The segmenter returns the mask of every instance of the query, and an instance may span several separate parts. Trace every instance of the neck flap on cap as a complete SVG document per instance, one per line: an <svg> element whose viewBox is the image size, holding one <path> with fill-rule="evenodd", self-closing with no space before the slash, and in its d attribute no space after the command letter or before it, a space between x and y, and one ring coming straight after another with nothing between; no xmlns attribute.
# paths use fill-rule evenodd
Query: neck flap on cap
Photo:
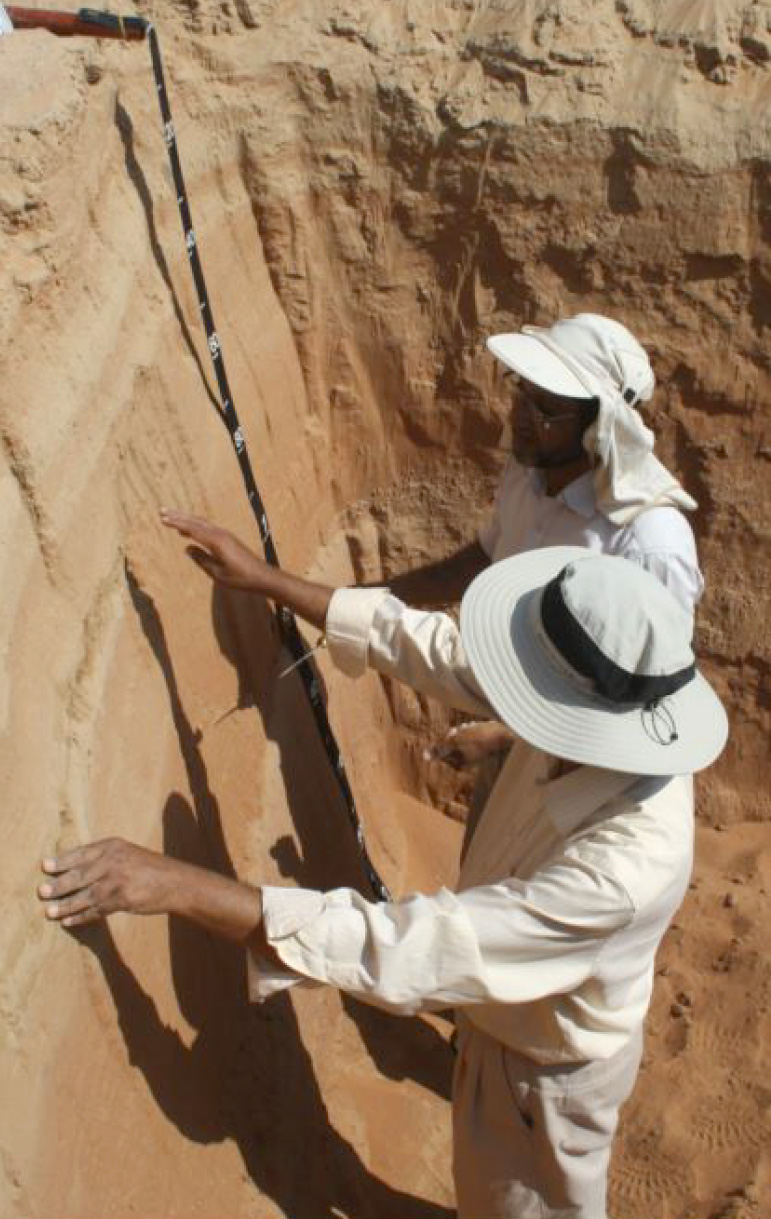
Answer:
<svg viewBox="0 0 771 1219"><path fill-rule="evenodd" d="M597 419L584 434L584 447L594 462L594 483L597 508L616 525L626 525L644 510L656 506L669 506L688 511L694 510L698 505L654 454L654 436L635 408L637 402L651 398L654 383L652 371L648 381L644 375L643 363L633 367L636 352L625 352L623 361L617 351L614 359L583 359L577 349L571 350L554 335L561 323L547 330L533 326L523 326L523 332L536 339L567 367L589 395L597 398L599 405ZM589 315L579 315L574 319L566 319L565 327L586 318L586 325L609 321Z"/></svg>

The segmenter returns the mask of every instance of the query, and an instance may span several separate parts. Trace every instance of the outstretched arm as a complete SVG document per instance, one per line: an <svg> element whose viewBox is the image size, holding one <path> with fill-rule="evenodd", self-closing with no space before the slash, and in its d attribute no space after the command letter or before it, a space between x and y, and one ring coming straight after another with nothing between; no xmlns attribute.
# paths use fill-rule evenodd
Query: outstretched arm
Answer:
<svg viewBox="0 0 771 1219"><path fill-rule="evenodd" d="M265 562L227 531L189 514L163 509L160 514L163 524L176 530L194 544L188 547L189 556L216 581L228 586L262 594L286 606L322 630L333 589L292 575ZM391 578L388 585L393 594L408 604L424 608L443 606L460 600L468 585L491 561L479 542L475 540L445 559Z"/></svg>
<svg viewBox="0 0 771 1219"><path fill-rule="evenodd" d="M369 666L447 704L477 715L493 714L467 662L456 624L444 613L410 609L384 589L335 589L297 577L274 567L258 557L229 532L196 517L165 509L161 514L162 522L193 541L187 553L211 578L224 585L266 596L284 605L325 632L332 661L350 677L359 676Z"/></svg>
<svg viewBox="0 0 771 1219"><path fill-rule="evenodd" d="M38 888L38 896L45 904L46 918L70 928L92 923L116 912L139 914L175 914L195 922L216 934L240 943L248 943L252 951L276 964L281 964L266 942L263 929L261 890L210 870L152 851L118 838L110 838L84 845L41 863L46 879Z"/></svg>
<svg viewBox="0 0 771 1219"><path fill-rule="evenodd" d="M261 890L118 839L109 839L84 846L43 863L46 879L38 891L49 919L71 928L95 922L119 911L135 914L178 914L248 947L257 967L252 976L252 997L265 998L276 989L304 979L330 984L403 1013L488 1002L521 1003L572 990L589 976L603 941L630 921L635 912L622 884L595 864L583 847L570 847L527 881L510 879L453 894L444 889L430 895L416 893L396 902L374 903L345 887L328 893L263 886Z"/></svg>
<svg viewBox="0 0 771 1219"><path fill-rule="evenodd" d="M253 997L263 998L275 988L277 970L283 984L304 978L326 983L404 1013L489 1002L520 1003L571 990L589 976L603 941L630 922L634 911L622 884L572 847L527 881L510 879L452 894L444 888L434 895L415 894L396 902L372 903L350 888L329 892L265 887L261 890L116 838L85 845L42 864L48 879L37 889L48 918L70 928L97 921L117 911L135 914L178 914L247 947L269 970L266 983L254 978Z"/></svg>

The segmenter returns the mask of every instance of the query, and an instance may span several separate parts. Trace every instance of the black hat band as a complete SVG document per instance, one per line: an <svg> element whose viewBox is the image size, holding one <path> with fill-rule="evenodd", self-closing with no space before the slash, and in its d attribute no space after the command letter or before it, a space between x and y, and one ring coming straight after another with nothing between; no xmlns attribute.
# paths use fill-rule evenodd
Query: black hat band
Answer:
<svg viewBox="0 0 771 1219"><path fill-rule="evenodd" d="M565 601L561 583L570 569L566 566L544 589L541 600L540 611L543 628L552 645L576 673L592 681L595 691L612 703L630 705L648 705L682 688L696 675L695 663L673 673L661 675L647 675L629 672L605 656L574 616Z"/></svg>

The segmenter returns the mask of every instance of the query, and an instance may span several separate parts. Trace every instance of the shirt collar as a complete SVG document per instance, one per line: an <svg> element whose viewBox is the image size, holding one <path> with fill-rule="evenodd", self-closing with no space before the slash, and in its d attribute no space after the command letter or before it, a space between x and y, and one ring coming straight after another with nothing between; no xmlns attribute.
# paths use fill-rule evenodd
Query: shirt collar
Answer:
<svg viewBox="0 0 771 1219"><path fill-rule="evenodd" d="M640 782L641 776L588 766L579 766L576 770L545 783L544 808L558 831L566 836L578 827L596 810L612 799Z"/></svg>
<svg viewBox="0 0 771 1219"><path fill-rule="evenodd" d="M594 484L594 472L590 469L563 488L557 497L563 500L566 506L578 514L588 519L595 515L597 511Z"/></svg>

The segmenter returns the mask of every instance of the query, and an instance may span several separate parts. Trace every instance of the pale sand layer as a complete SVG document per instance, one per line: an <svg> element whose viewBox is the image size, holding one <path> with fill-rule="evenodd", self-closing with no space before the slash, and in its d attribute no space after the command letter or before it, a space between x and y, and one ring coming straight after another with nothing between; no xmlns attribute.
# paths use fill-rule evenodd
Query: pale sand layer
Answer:
<svg viewBox="0 0 771 1219"><path fill-rule="evenodd" d="M702 657L733 711L733 740L721 764L702 781L696 883L662 951L644 1071L623 1123L612 1177L616 1219L762 1219L770 1213L769 967L765 947L771 877L769 822L769 286L771 282L771 44L766 7L747 3L373 3L202 2L146 7L159 25L195 223L232 387L284 563L334 581L375 578L469 538L494 486L503 456L493 450L503 399L482 345L486 333L584 307L617 314L651 347L662 387L651 414L665 456L701 502L695 523L710 589L699 623ZM191 508L255 537L229 444L208 397L211 382L162 148L146 48L17 34L0 42L0 703L6 914L0 931L3 1093L0 1115L0 1212L23 1219L357 1216L438 1219L450 1208L447 1025L438 1019L399 1021L320 990L248 1009L240 957L185 927L118 918L84 947L42 923L33 894L39 856L84 838L116 833L257 879L323 886L362 882L354 851L295 679L277 680L284 661L267 616L238 598L215 596L156 520L160 504ZM397 892L452 881L460 827L428 804L458 816L464 785L420 756L446 714L371 678L353 687L322 662L330 704L376 860Z"/></svg>

